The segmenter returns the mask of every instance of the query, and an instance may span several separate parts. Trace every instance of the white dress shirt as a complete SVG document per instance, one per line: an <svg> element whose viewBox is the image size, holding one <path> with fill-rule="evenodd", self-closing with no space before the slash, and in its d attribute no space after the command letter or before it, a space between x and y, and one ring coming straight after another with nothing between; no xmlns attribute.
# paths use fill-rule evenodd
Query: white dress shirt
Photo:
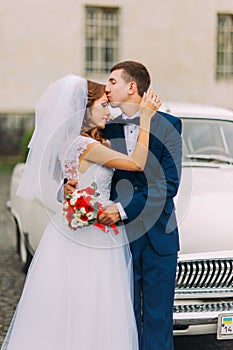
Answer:
<svg viewBox="0 0 233 350"><path fill-rule="evenodd" d="M128 155L131 156L134 150L136 145L139 132L140 128L139 125L136 125L132 123L133 124L128 124L124 125L124 131L126 144L127 152ZM116 203L116 204L118 208L120 216L122 220L127 219L127 216L120 202ZM136 118L134 117L139 117L139 112L138 112L130 118L131 119ZM125 114L122 114L122 119L129 119Z"/></svg>

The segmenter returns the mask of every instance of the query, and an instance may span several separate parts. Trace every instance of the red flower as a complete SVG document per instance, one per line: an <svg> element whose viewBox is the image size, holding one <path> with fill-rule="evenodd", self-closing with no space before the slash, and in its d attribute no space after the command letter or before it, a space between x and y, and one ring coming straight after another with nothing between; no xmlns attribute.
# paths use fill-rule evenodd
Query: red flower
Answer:
<svg viewBox="0 0 233 350"><path fill-rule="evenodd" d="M95 189L92 187L87 187L85 190L86 193L90 195L94 195L95 193Z"/></svg>
<svg viewBox="0 0 233 350"><path fill-rule="evenodd" d="M71 221L73 218L73 214L69 213L67 213L67 217L66 215L68 221Z"/></svg>
<svg viewBox="0 0 233 350"><path fill-rule="evenodd" d="M84 206L84 209L87 205L87 203L84 196L82 196L78 198L75 204L76 208L79 209L83 208Z"/></svg>
<svg viewBox="0 0 233 350"><path fill-rule="evenodd" d="M82 221L88 221L88 218L86 214L82 214L84 215L80 215L82 216L80 217Z"/></svg>
<svg viewBox="0 0 233 350"><path fill-rule="evenodd" d="M91 202L92 198L91 196L87 196L86 198L85 196L86 208L88 208L88 212L92 212L94 210L93 206Z"/></svg>

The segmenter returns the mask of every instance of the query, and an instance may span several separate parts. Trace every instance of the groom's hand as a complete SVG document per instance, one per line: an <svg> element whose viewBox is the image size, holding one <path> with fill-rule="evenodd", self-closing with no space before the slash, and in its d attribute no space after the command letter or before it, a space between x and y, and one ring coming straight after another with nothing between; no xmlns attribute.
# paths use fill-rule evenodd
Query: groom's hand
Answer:
<svg viewBox="0 0 233 350"><path fill-rule="evenodd" d="M120 221L120 216L117 205L116 204L112 204L112 205L107 206L103 208L103 212L99 215L98 220L101 224L108 226L110 226L114 224L119 221Z"/></svg>

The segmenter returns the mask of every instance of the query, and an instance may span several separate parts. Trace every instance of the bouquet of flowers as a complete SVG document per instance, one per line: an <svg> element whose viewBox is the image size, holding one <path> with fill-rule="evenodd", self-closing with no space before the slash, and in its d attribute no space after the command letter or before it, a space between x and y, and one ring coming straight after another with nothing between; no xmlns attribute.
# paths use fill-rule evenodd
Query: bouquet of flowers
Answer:
<svg viewBox="0 0 233 350"><path fill-rule="evenodd" d="M64 200L63 205L63 215L66 222L69 228L73 230L76 230L85 226L94 225L96 226L105 232L109 232L108 231L107 227L97 222L97 219L103 210L102 204L96 199L100 196L97 185L94 181L91 185L83 189L76 189L69 197ZM113 229L115 234L119 233L115 225L111 225L112 229Z"/></svg>

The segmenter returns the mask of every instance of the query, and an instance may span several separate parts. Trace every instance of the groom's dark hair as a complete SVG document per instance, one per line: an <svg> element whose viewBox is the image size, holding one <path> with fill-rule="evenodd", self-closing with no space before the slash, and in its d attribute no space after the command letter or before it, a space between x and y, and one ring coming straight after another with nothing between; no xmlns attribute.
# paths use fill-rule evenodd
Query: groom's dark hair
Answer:
<svg viewBox="0 0 233 350"><path fill-rule="evenodd" d="M128 83L132 81L135 81L137 85L138 93L142 98L144 92L147 92L151 82L150 75L148 71L144 65L138 62L134 61L124 61L119 63L118 63L111 68L110 72L114 72L113 71L122 69L123 70L122 75L122 79L126 82Z"/></svg>

